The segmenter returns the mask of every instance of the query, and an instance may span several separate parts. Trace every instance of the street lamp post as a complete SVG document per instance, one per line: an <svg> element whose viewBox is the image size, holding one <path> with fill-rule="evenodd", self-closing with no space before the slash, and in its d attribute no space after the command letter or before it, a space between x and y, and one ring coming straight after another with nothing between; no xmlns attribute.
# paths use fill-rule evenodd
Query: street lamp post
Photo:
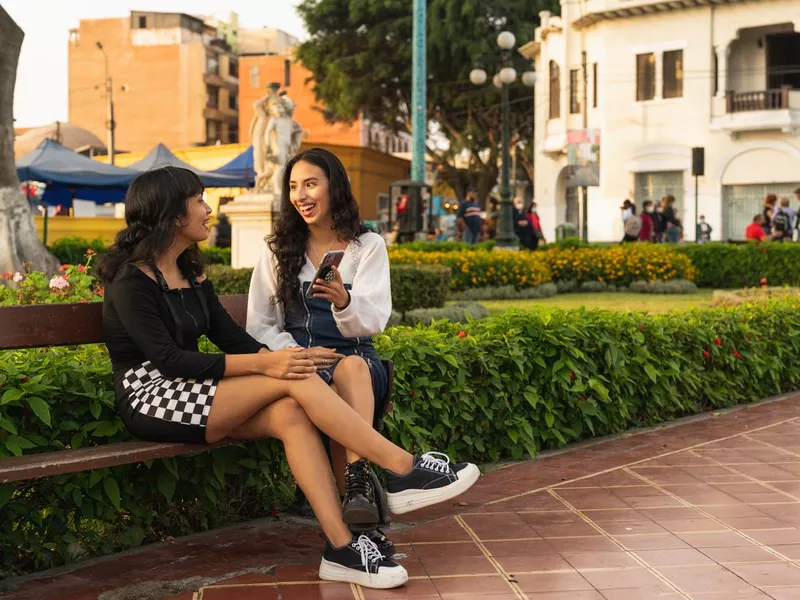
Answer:
<svg viewBox="0 0 800 600"><path fill-rule="evenodd" d="M502 102L502 157L501 180L501 199L498 216L496 246L500 248L513 248L517 246L514 232L509 173L510 159L509 90L509 86L517 80L517 72L511 65L511 52L516 41L514 34L508 31L503 31L497 37L497 43L502 51L502 62L503 66L493 78L493 84L501 90ZM482 69L473 69L470 74L470 81L476 85L483 85L487 79L487 73ZM536 83L536 73L532 71L526 71L521 78L524 85L531 87Z"/></svg>
<svg viewBox="0 0 800 600"><path fill-rule="evenodd" d="M106 94L107 112L108 146L108 154L110 164L115 165L115 129L112 79L109 74L108 63L108 56L101 42L97 41L95 46L103 53L105 64L105 84Z"/></svg>

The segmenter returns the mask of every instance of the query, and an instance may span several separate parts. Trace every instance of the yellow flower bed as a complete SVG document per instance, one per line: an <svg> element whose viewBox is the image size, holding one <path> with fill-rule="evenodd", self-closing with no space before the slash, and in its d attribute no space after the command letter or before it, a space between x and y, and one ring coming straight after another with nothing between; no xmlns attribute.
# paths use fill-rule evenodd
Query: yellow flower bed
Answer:
<svg viewBox="0 0 800 600"><path fill-rule="evenodd" d="M628 285L635 281L667 281L675 279L695 280L698 272L687 256L669 247L655 244L632 243L618 246L575 248L553 248L544 250L540 254L550 269L554 281L576 280L580 282L589 281L600 281L615 285Z"/></svg>
<svg viewBox="0 0 800 600"><path fill-rule="evenodd" d="M463 291L471 288L513 286L518 289L532 287L551 281L599 281L618 286L629 285L635 281L667 281L675 279L696 280L697 270L686 255L666 246L647 244L627 244L618 246L573 248L552 248L535 252L492 250L475 250L448 252L431 252L408 250L401 246L389 247L390 262L394 264L435 264L448 266L453 270L449 288L454 291Z"/></svg>
<svg viewBox="0 0 800 600"><path fill-rule="evenodd" d="M461 291L473 288L508 286L512 285L518 289L533 287L551 281L550 271L539 253L494 250L488 251L484 250L451 252L423 252L407 250L400 247L389 247L390 262L394 264L433 264L449 266L452 271L450 290Z"/></svg>

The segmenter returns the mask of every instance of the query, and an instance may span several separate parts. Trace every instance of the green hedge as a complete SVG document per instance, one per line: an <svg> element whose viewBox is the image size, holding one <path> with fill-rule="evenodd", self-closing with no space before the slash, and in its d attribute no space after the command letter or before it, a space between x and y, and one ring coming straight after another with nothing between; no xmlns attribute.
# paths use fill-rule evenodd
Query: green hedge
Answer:
<svg viewBox="0 0 800 600"><path fill-rule="evenodd" d="M762 279L766 278L769 286L800 285L800 243L731 244L712 243L703 245L683 244L675 246L676 250L688 256L699 272L695 281L699 287L726 289L760 286Z"/></svg>
<svg viewBox="0 0 800 600"><path fill-rule="evenodd" d="M434 265L392 265L390 271L393 308L400 313L420 308L437 308L443 306L448 293L448 283L450 275L450 268ZM207 274L214 284L216 292L220 295L233 294L248 294L253 268L236 269L221 265L208 265Z"/></svg>
<svg viewBox="0 0 800 600"><path fill-rule="evenodd" d="M410 450L440 449L459 459L490 460L513 458L595 435L601 435L796 389L800 380L800 314L793 299L762 305L653 316L633 313L570 311L516 313L463 324L438 323L429 327L396 327L375 338L380 354L395 361L395 411L386 417L388 436ZM200 454L0 486L0 578L69 562L266 514L274 506L286 505L292 496L291 480L278 443L270 440ZM114 411L109 359L101 346L0 352L0 456L114 442L129 438Z"/></svg>
<svg viewBox="0 0 800 600"><path fill-rule="evenodd" d="M395 361L395 411L386 418L390 438L408 448L419 449L436 445L453 456L494 461L560 445L587 437L612 433L701 411L752 401L800 387L800 314L794 299L767 304L652 316L601 311L518 312L464 324L438 323L432 327L394 328L376 339L380 354Z"/></svg>
<svg viewBox="0 0 800 600"><path fill-rule="evenodd" d="M76 236L71 236L56 240L49 245L48 249L63 264L70 264L75 265L85 263L85 254L87 249L91 249L101 255L109 246L105 241L99 238L91 240ZM203 247L202 249L211 264L231 265L231 248Z"/></svg>

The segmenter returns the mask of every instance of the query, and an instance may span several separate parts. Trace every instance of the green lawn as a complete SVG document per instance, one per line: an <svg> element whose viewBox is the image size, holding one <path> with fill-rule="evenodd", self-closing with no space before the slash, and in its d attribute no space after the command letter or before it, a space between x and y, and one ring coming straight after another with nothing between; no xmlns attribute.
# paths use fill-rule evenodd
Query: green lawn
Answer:
<svg viewBox="0 0 800 600"><path fill-rule="evenodd" d="M712 305L712 289L701 289L695 294L666 295L627 293L575 293L559 294L551 298L524 300L494 300L481 302L493 315L502 313L513 308L521 310L536 309L576 309L584 307L588 310L599 309L622 311L646 311L650 313L661 313L676 309L706 308Z"/></svg>

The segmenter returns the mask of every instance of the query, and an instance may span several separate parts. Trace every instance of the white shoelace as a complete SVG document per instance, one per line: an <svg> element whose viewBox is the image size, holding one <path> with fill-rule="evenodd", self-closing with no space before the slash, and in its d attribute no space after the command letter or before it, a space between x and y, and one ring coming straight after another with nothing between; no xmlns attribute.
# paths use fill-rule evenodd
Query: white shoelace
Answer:
<svg viewBox="0 0 800 600"><path fill-rule="evenodd" d="M421 455L421 467L440 473L450 473L450 458L446 454L438 452L429 452Z"/></svg>
<svg viewBox="0 0 800 600"><path fill-rule="evenodd" d="M369 572L369 564L379 562L385 558L378 548L376 544L365 535L360 535L354 543L353 545L360 551L362 564L366 572Z"/></svg>

